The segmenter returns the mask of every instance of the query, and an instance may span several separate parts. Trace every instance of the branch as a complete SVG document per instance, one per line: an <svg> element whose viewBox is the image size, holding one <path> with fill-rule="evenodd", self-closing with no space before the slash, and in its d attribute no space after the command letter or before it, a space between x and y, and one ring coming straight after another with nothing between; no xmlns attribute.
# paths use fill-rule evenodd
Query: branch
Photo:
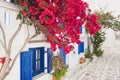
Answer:
<svg viewBox="0 0 120 80"><path fill-rule="evenodd" d="M5 47L1 39L0 38L0 42L3 48Z"/></svg>
<svg viewBox="0 0 120 80"><path fill-rule="evenodd" d="M30 36L29 31L28 25L27 27L28 35L23 45L16 55L15 58L14 58L12 63L8 71L8 74L10 72L13 66L14 65L17 58L26 45L30 39L29 36Z"/></svg>
<svg viewBox="0 0 120 80"><path fill-rule="evenodd" d="M32 43L37 43L44 42L48 42L45 40L30 40L27 42Z"/></svg>
<svg viewBox="0 0 120 80"><path fill-rule="evenodd" d="M23 23L23 21L22 19L17 29L10 39L8 45L8 50L11 55L11 47L13 43L13 41L16 37L20 31Z"/></svg>
<svg viewBox="0 0 120 80"><path fill-rule="evenodd" d="M10 67L8 72L10 72L17 58L26 45L29 40L29 36L28 36L25 41L23 45L16 55L15 58L14 58L12 63Z"/></svg>
<svg viewBox="0 0 120 80"><path fill-rule="evenodd" d="M6 43L6 39L4 30L0 22L0 28L2 32L3 36L3 41L4 41L3 43L1 39L0 41L6 52L7 48L6 45L7 47Z"/></svg>
<svg viewBox="0 0 120 80"><path fill-rule="evenodd" d="M35 38L38 34L35 34L33 35L28 39L32 39Z"/></svg>

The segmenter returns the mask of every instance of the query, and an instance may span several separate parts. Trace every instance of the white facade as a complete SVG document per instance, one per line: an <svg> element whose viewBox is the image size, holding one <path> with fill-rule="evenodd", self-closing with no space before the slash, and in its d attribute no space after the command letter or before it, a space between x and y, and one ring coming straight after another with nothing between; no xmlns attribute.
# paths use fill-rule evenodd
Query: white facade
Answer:
<svg viewBox="0 0 120 80"><path fill-rule="evenodd" d="M14 33L18 26L20 22L19 20L16 20L16 17L19 11L19 9L14 5L12 3L6 2L2 0L0 2L0 21L5 31L7 43L8 43L9 39L10 39L12 34ZM12 47L12 53L11 58L13 59L18 51L20 49L24 42L27 36L26 30L27 31L26 27L22 27L22 29L18 35L15 39L13 44ZM83 53L79 54L78 53L78 46L76 43L75 46L74 53L72 50L71 53L66 56L67 57L66 60L66 64L70 65L69 66L69 68L71 68L77 65L78 63L79 65L79 61L80 57L83 57ZM16 80L20 80L20 57L18 57L13 68L10 73L5 80L9 80L13 79ZM41 43L28 43L24 49L23 51L27 51L30 48L44 46L45 48L46 49L50 47L49 44L50 43L43 42ZM50 74L40 74L40 75L33 78L33 80L50 80ZM3 50L2 46L0 44L0 57L4 57L5 53ZM44 35L41 35L34 39L36 40L38 39L45 40L45 39ZM30 27L29 30L30 28L30 33L32 34L36 33L34 31L34 27ZM85 38L85 34L83 34L81 36L81 40L84 41L88 40L86 39ZM2 36L1 30L0 32L0 39L4 38ZM85 48L87 47L87 43L85 43ZM83 29L83 33L85 32L84 27ZM47 64L45 61L45 65ZM22 25L25 26L27 25Z"/></svg>

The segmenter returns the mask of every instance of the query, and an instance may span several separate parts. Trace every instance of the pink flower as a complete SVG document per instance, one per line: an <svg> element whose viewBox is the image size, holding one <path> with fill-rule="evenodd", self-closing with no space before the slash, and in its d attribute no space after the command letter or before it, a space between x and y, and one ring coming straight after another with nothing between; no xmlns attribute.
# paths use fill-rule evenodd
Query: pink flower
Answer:
<svg viewBox="0 0 120 80"><path fill-rule="evenodd" d="M24 11L22 11L22 15L25 16L28 14Z"/></svg>
<svg viewBox="0 0 120 80"><path fill-rule="evenodd" d="M37 31L44 33L47 39L47 40L51 45L52 50L54 51L58 48L59 48L63 47L65 52L65 53L69 53L73 48L75 46L71 45L75 43L79 44L81 43L80 38L80 28L84 23L85 25L85 27L90 31L88 32L92 35L96 33L97 31L101 29L101 27L98 22L99 18L99 17L94 14L90 14L91 10L90 11L89 7L88 3L87 3L82 0L35 0L34 4L29 4L28 6L27 0L23 0L23 3L21 4L20 5L22 9L22 15L28 17L34 24L36 29L40 29ZM87 11L88 9L88 13ZM40 26L41 25L43 26Z"/></svg>
<svg viewBox="0 0 120 80"><path fill-rule="evenodd" d="M52 24L55 20L55 15L51 12L53 11L49 11L47 8L46 10L42 12L42 13L39 17L41 24L45 24L43 23L48 24Z"/></svg>
<svg viewBox="0 0 120 80"><path fill-rule="evenodd" d="M1 57L3 58L0 58L0 63L4 64L5 62L5 57ZM9 64L12 59L10 57L9 62Z"/></svg>
<svg viewBox="0 0 120 80"><path fill-rule="evenodd" d="M25 6L27 6L28 5L26 0L24 0L22 4Z"/></svg>

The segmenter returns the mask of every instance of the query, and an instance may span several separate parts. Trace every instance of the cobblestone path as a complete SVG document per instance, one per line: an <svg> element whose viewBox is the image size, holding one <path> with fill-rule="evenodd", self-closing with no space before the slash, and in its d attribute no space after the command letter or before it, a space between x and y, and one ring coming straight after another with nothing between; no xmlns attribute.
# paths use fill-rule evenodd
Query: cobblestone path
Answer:
<svg viewBox="0 0 120 80"><path fill-rule="evenodd" d="M113 48L109 49L111 48L106 48L105 51L104 55L101 57L96 59L87 66L82 75L80 75L79 79L76 80L120 80L120 52L118 48Z"/></svg>

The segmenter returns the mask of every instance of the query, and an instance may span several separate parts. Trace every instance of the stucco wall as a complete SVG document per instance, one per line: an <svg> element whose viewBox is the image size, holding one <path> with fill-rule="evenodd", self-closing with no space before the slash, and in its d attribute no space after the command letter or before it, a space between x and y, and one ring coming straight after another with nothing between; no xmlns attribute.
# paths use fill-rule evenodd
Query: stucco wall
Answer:
<svg viewBox="0 0 120 80"><path fill-rule="evenodd" d="M5 2L2 0L0 0L0 21L5 31L6 37L7 44L13 33L14 33L18 26L20 22L19 20L16 20L16 17L18 13L19 9L17 7L10 3L6 2ZM23 26L20 32L15 39L12 46L12 53L11 58L13 59L18 51L20 49L24 42L27 36L27 32L26 34L27 30L25 26L27 25L23 25ZM13 68L10 73L5 80L9 80L13 79L16 80L20 80L20 57L18 57ZM45 42L41 42L43 43L28 43L24 49L22 50L25 51L29 49L29 48L36 47L44 46L45 48L45 49L49 47L49 44ZM5 12L9 13L10 17L10 24L8 25L5 24ZM1 45L0 46L0 57L4 56L5 54L5 53ZM39 39L44 40L45 40L45 39L44 35L41 35L33 39L35 40ZM35 33L34 31L34 27L29 27L31 35ZM4 38L2 36L1 30L0 32L0 39ZM48 80L48 77L50 76L46 75L45 80ZM45 67L47 64L48 63L45 63ZM40 79L43 77L38 78ZM45 59L46 61L46 58Z"/></svg>

